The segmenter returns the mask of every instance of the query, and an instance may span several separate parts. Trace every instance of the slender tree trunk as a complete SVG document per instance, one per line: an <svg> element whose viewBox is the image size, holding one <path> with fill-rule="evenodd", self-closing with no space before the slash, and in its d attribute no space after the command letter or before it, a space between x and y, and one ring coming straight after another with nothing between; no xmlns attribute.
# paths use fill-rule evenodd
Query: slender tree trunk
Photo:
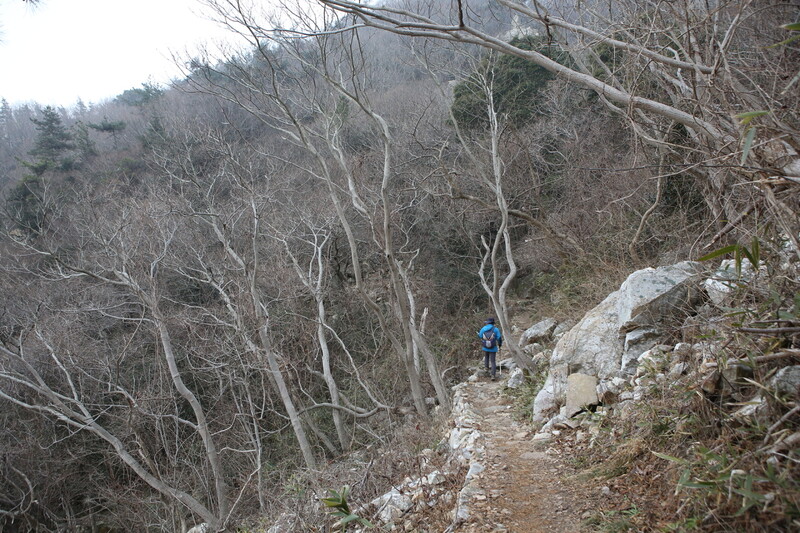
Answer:
<svg viewBox="0 0 800 533"><path fill-rule="evenodd" d="M325 325L326 323L326 315L324 303L321 297L317 296L317 311L318 315L317 334L322 354L323 373L329 392L332 404L336 406L341 405L338 387L332 373L330 352L326 337ZM339 409L332 409L331 413L339 442L341 450L346 451L349 449L349 440L345 430L340 411Z"/></svg>
<svg viewBox="0 0 800 533"><path fill-rule="evenodd" d="M230 503L222 465L205 415L205 411L196 396L184 383L173 351L171 338L165 322L161 315L156 303L152 298L147 300L153 314L153 319L157 327L165 359L169 369L172 381L178 392L189 404L197 422L197 430L205 446L206 456L211 468L218 508L218 516L223 522L227 519L230 509Z"/></svg>

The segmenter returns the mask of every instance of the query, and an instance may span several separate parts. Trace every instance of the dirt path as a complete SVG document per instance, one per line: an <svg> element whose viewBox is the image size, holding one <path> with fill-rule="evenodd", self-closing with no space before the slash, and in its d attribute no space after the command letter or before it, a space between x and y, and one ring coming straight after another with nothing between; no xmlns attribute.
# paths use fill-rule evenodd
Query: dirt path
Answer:
<svg viewBox="0 0 800 533"><path fill-rule="evenodd" d="M573 471L564 465L555 450L549 449L547 443L532 441L532 434L525 425L514 420L509 399L502 394L503 381L481 381L470 383L466 390L468 401L483 418L480 429L485 438L486 468L476 480L477 487L481 489L486 498L479 498L471 505L470 520L454 531L461 532L506 532L510 533L571 532L588 531L581 528L581 515L593 506L583 493L587 490L576 480L567 478Z"/></svg>

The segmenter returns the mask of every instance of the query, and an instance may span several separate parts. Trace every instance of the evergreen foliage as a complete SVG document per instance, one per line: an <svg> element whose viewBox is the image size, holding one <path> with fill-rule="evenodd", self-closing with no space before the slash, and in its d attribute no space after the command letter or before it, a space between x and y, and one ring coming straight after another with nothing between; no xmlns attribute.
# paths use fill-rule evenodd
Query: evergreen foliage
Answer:
<svg viewBox="0 0 800 533"><path fill-rule="evenodd" d="M37 159L37 164L30 168L42 169L40 163L45 165L44 169L51 168L69 166L69 162L61 157L75 148L72 135L64 125L58 112L51 106L46 106L43 111L41 119L31 118L36 127L38 134L33 149L28 152ZM39 176L41 174L34 170Z"/></svg>
<svg viewBox="0 0 800 533"><path fill-rule="evenodd" d="M495 108L500 114L505 115L507 121L516 126L523 125L532 119L536 112L538 95L554 77L552 73L526 59L510 55L502 54L485 56L477 70L467 79L454 87L453 114L460 127L468 129L479 129L487 126L487 97L484 86L490 87ZM524 37L513 39L512 44L526 50L534 50L562 64L568 64L568 55L539 37Z"/></svg>
<svg viewBox="0 0 800 533"><path fill-rule="evenodd" d="M123 121L112 121L104 116L103 120L99 123L90 123L88 127L100 132L109 134L112 138L115 147L117 147L118 137L122 131L124 131L126 127L126 123Z"/></svg>
<svg viewBox="0 0 800 533"><path fill-rule="evenodd" d="M157 84L149 83L143 83L141 88L134 88L126 90L116 98L116 101L127 106L137 107L141 107L158 99L164 92Z"/></svg>

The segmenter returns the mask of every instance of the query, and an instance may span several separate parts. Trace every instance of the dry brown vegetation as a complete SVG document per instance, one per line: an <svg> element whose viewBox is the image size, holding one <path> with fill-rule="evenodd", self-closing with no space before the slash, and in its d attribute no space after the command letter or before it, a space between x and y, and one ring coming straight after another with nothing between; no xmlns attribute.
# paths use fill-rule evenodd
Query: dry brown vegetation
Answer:
<svg viewBox="0 0 800 533"><path fill-rule="evenodd" d="M0 108L0 184L4 192L0 260L0 527L46 531L106 527L117 530L179 531L199 521L230 529L295 513L299 531L317 527L319 493L350 483L355 500L364 502L419 466L414 455L437 440L430 404L448 405L448 387L464 378L473 359L474 325L491 313L508 329L514 315L575 317L602 299L634 269L698 257L726 245L759 243L765 265L798 248L798 49L791 28L797 5L781 0L647 3L617 0L609 13L598 3L547 2L547 15L515 2L401 2L404 13L342 1L317 1L320 11L302 12L304 4L281 6L296 24L288 32L240 2L208 1L251 46L249 53L219 61L199 56L188 61L184 79L168 89L142 85L101 106L51 110L33 106ZM633 486L655 468L665 470L659 494L669 495L688 468L690 479L712 480L707 487L681 490L652 520L690 529L693 519L723 528L780 526L797 508L795 455L777 479L763 482L774 499L728 497L747 477L712 478L722 449L728 469L773 475L757 451L797 424L793 404L770 399L768 423L735 427L725 421L731 407L698 394L688 383L658 393L637 425L606 445L635 468L618 482ZM775 267L758 290L742 291L737 325L723 327L727 359L755 358L753 388L763 384L785 359L757 359L797 348L796 333L768 335L748 330L774 324L797 328L797 281ZM515 17L539 32L540 40L494 41L513 28ZM518 75L519 83L496 88L506 69ZM89 125L125 123L114 135ZM519 90L513 114L501 105ZM452 106L456 93L469 96L464 106ZM650 449L679 460L654 460Z"/></svg>

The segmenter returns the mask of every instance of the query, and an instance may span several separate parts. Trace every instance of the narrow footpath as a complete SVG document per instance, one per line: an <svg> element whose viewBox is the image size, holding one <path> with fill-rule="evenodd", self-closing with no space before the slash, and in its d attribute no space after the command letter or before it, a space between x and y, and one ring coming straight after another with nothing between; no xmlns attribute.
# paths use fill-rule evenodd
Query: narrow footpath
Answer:
<svg viewBox="0 0 800 533"><path fill-rule="evenodd" d="M570 476L573 472L560 458L557 450L549 447L547 441L532 441L533 434L526 425L514 420L511 400L503 394L504 380L491 381L483 378L477 382L472 382L465 390L467 400L482 418L480 430L485 440L485 468L472 483L477 490L470 504L469 520L451 530L466 533L489 532L528 533L551 532L569 533L589 530L581 527L581 515L593 507L593 503L586 498L586 487Z"/></svg>

